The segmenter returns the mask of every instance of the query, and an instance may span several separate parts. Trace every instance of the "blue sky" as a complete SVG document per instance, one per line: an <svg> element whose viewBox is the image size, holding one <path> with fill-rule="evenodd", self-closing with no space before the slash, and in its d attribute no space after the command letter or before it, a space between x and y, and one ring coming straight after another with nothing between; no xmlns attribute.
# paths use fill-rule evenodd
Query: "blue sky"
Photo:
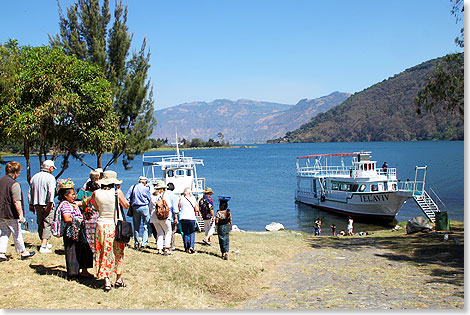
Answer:
<svg viewBox="0 0 470 315"><path fill-rule="evenodd" d="M208 0L192 1L128 0L128 27L134 35L133 47L138 50L145 36L151 52L150 77L154 87L155 108L159 109L193 101L210 101L220 98L236 100L241 98L290 104L296 104L300 99L321 97L335 91L355 93L420 63L449 53L461 51L453 42L461 26L450 13L451 3L447 0L397 0L389 1L367 0L341 0L331 1L309 0L254 0L220 1ZM48 34L54 35L59 32L57 0L23 0L18 1L3 1L0 13L0 39L2 43L11 38L17 39L21 45L48 45ZM63 10L75 1L61 0Z"/></svg>

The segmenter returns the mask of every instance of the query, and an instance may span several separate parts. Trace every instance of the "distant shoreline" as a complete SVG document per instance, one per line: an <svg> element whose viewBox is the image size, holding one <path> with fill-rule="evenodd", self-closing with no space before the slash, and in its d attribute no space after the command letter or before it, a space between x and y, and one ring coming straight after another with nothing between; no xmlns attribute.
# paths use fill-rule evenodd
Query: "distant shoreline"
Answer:
<svg viewBox="0 0 470 315"><path fill-rule="evenodd" d="M250 145L251 146L245 145L239 145L235 146L231 146L211 147L204 147L182 148L178 148L181 150L190 150L209 149L228 149L249 148L255 148L258 146ZM165 151L176 151L176 147L165 147L163 148L153 148L147 151L148 152ZM20 156L23 157L23 154L14 153L8 152L0 152L0 157L16 157ZM88 154L90 153L84 152L79 153L82 154ZM31 154L31 156L35 156L35 154Z"/></svg>

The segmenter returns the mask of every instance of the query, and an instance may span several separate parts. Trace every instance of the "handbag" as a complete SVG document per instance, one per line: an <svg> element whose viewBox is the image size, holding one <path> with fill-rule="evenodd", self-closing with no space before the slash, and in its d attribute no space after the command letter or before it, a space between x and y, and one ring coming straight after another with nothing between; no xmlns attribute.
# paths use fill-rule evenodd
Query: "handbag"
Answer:
<svg viewBox="0 0 470 315"><path fill-rule="evenodd" d="M132 190L132 191L130 195L130 199L129 204L130 204L129 208L127 212L127 216L132 217L133 217L134 212L133 209L132 205L133 197L133 193L135 186L134 184Z"/></svg>
<svg viewBox="0 0 470 315"><path fill-rule="evenodd" d="M118 200L117 191L115 193L115 218L116 224L115 237L115 241L125 244L129 242L133 234L133 231L132 226L130 222L127 222L125 217L124 212L119 204ZM119 217L119 213L121 213L122 218L120 221ZM117 217L117 222L116 220Z"/></svg>

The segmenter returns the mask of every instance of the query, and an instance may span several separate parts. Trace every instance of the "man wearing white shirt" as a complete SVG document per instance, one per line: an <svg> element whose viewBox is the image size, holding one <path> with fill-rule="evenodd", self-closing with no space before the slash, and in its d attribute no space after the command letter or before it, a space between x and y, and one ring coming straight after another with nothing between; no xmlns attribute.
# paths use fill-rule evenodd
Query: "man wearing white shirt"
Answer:
<svg viewBox="0 0 470 315"><path fill-rule="evenodd" d="M30 183L30 187L28 195L29 207L31 212L36 213L38 228L38 233L41 240L41 246L39 250L40 253L52 253L51 246L48 242L52 235L51 230L51 226L53 218L54 201L56 185L56 181L52 173L56 168L53 160L47 160L42 163L41 170L32 177Z"/></svg>

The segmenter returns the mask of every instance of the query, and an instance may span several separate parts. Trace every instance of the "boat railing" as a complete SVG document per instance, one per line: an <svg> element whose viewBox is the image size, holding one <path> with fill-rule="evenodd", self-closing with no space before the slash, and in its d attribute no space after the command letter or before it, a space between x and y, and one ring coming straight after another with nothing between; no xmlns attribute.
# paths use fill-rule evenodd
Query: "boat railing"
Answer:
<svg viewBox="0 0 470 315"><path fill-rule="evenodd" d="M314 166L312 167L299 167L297 173L298 175L305 176L321 176L342 175L349 175L350 173L350 167L340 166L326 166L322 167Z"/></svg>
<svg viewBox="0 0 470 315"><path fill-rule="evenodd" d="M194 178L193 181L194 186L196 191L204 191L205 189L205 178Z"/></svg>
<svg viewBox="0 0 470 315"><path fill-rule="evenodd" d="M189 167L196 164L200 164L204 165L202 159L195 159L191 157L186 157L183 155L161 155L157 156L143 156L143 165L146 166L156 165L169 167L173 166L182 167L186 166Z"/></svg>
<svg viewBox="0 0 470 315"><path fill-rule="evenodd" d="M378 175L383 175L387 176L388 179L396 179L397 177L397 169L395 168L388 168L386 169L378 169L376 170Z"/></svg>
<svg viewBox="0 0 470 315"><path fill-rule="evenodd" d="M414 196L415 195L422 195L424 191L425 183L425 181L410 181L406 180L408 181L398 183L398 189L402 191L412 192Z"/></svg>
<svg viewBox="0 0 470 315"><path fill-rule="evenodd" d="M297 175L304 176L316 176L320 177L327 176L351 176L352 167L340 166L311 166L309 167L299 167L297 171ZM376 174L379 175L387 176L388 179L396 179L397 175L397 171L396 168L388 168L386 171L382 169L376 169Z"/></svg>

